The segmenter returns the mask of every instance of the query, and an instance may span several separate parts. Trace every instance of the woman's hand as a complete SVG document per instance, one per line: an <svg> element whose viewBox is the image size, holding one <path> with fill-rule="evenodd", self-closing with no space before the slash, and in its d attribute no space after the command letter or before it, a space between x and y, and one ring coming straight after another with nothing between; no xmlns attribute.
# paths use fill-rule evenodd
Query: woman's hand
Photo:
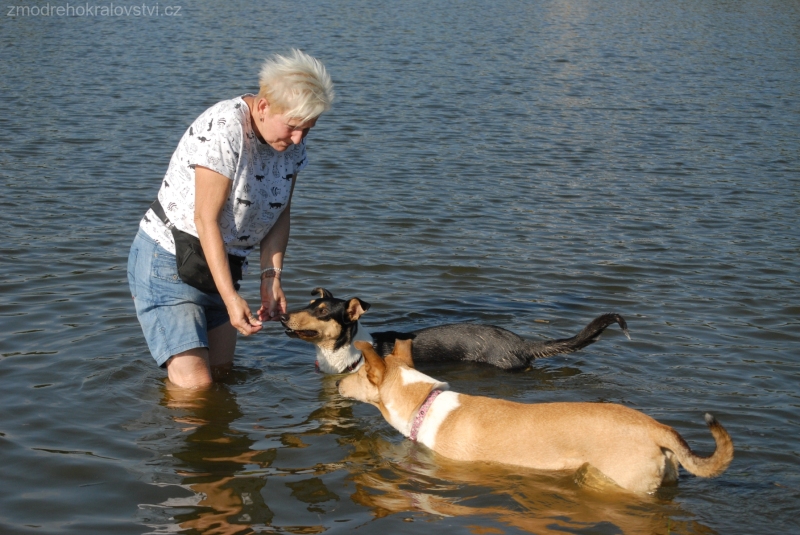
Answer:
<svg viewBox="0 0 800 535"><path fill-rule="evenodd" d="M232 326L242 335L247 336L254 334L262 329L262 322L253 316L247 303L242 297L237 294L226 301L226 305Z"/></svg>
<svg viewBox="0 0 800 535"><path fill-rule="evenodd" d="M281 315L286 313L287 309L287 303L279 277L266 277L262 279L260 288L262 305L258 312L258 318L262 321L279 321Z"/></svg>

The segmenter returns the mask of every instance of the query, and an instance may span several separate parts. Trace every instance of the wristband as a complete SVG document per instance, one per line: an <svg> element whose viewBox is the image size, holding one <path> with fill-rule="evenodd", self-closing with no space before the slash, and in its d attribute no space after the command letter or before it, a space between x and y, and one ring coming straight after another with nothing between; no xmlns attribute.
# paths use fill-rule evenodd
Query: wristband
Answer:
<svg viewBox="0 0 800 535"><path fill-rule="evenodd" d="M278 278L282 271L282 268L268 267L260 271L260 276L262 280L268 278Z"/></svg>

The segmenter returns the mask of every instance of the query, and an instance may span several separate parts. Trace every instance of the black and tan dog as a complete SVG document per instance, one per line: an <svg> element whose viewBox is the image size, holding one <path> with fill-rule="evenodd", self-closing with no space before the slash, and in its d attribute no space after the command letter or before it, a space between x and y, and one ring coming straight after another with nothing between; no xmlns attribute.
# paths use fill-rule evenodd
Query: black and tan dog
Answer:
<svg viewBox="0 0 800 535"><path fill-rule="evenodd" d="M605 328L614 323L618 323L625 335L630 338L625 320L620 315L612 313L599 316L574 337L548 341L534 341L526 340L507 330L494 326L464 323L450 324L421 329L405 333L393 331L370 333L359 323L359 319L371 306L358 298L346 300L334 298L330 291L317 287L311 295L321 295L305 308L280 316L287 335L315 344L317 354L317 365L322 372L333 374L356 371L363 361L361 352L352 345L356 341L370 342L382 357L391 353L396 340L413 340L413 360L418 363L445 362L473 362L490 364L506 370L525 369L533 359L577 351L596 341Z"/></svg>

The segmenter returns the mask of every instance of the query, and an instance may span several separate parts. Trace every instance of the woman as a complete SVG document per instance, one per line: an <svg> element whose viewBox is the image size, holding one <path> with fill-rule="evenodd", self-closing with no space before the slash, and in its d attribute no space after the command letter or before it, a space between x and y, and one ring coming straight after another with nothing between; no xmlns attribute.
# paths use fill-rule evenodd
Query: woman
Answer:
<svg viewBox="0 0 800 535"><path fill-rule="evenodd" d="M150 350L157 363L167 369L170 382L179 387L194 388L211 386L214 376L231 369L238 332L247 337L261 330L263 321L276 319L286 311L286 299L281 286L281 272L290 229L290 201L298 173L307 163L304 139L322 113L329 109L334 96L333 85L322 63L295 49L288 56L272 56L261 68L259 93L223 101L206 110L186 131L173 155L158 194L158 200L144 216L129 255L128 277L138 317ZM176 268L176 243L168 223L178 230L198 237L217 291L203 291L182 281ZM247 302L239 295L235 269L257 244L260 250L261 302L257 318L253 316Z"/></svg>

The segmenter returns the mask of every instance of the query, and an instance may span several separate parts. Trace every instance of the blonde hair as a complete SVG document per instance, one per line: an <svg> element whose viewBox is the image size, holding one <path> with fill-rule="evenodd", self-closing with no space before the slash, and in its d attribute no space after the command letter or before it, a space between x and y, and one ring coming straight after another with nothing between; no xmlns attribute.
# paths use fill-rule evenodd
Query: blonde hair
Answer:
<svg viewBox="0 0 800 535"><path fill-rule="evenodd" d="M333 84L324 66L321 62L297 49L292 49L289 55L284 56L276 54L265 61L261 69L259 79L260 85L259 98L264 98L270 103L270 113L278 113L307 122L318 117L324 112L329 110L334 98Z"/></svg>

